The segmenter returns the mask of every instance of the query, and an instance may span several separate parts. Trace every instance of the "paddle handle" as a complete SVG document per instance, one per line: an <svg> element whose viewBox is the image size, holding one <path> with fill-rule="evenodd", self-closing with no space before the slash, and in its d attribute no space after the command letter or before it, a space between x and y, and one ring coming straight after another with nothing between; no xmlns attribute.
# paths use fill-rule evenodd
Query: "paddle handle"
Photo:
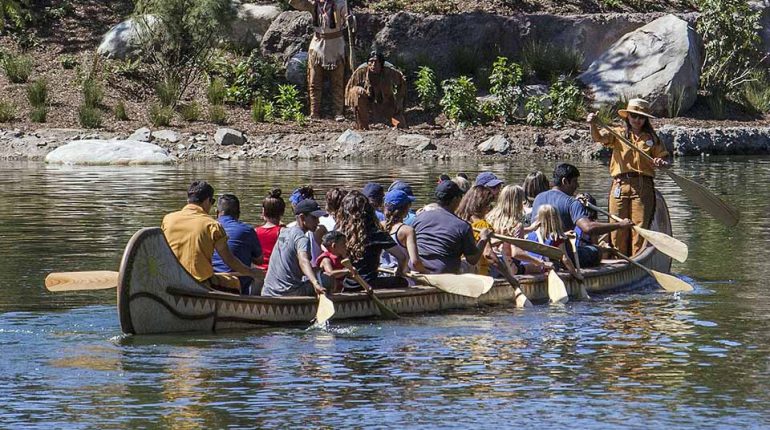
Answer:
<svg viewBox="0 0 770 430"><path fill-rule="evenodd" d="M636 146L632 144L629 140L606 125L600 123L599 127L607 131L615 137L621 142L639 154L644 158L651 162L655 162L654 161L653 157L646 153Z"/></svg>
<svg viewBox="0 0 770 430"><path fill-rule="evenodd" d="M341 261L341 263L345 268L349 270L351 275L355 281L359 283L364 289L367 293L371 293L372 288L360 275L352 264L350 260L346 258Z"/></svg>
<svg viewBox="0 0 770 430"><path fill-rule="evenodd" d="M585 200L584 205L590 209L607 216L618 222L622 221L622 219L617 216L612 214L608 212L603 209L596 206Z"/></svg>
<svg viewBox="0 0 770 430"><path fill-rule="evenodd" d="M618 250L614 248L608 247L602 247L603 250L608 251L616 255L622 259L632 264L648 273L649 275L654 277L653 273L650 269L634 260L627 256L623 254Z"/></svg>

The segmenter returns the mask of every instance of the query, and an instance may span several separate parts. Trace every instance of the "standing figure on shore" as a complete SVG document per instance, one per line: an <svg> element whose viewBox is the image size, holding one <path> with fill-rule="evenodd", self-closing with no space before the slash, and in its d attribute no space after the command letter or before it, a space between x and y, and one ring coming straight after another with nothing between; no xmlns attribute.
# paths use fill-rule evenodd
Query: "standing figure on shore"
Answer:
<svg viewBox="0 0 770 430"><path fill-rule="evenodd" d="M322 88L325 77L329 79L335 121L344 121L344 75L346 60L346 47L343 35L343 28L354 25L354 18L349 14L346 0L289 0L289 5L298 10L311 12L312 16L312 23L314 34L309 47L307 69L311 119L321 119L321 113Z"/></svg>
<svg viewBox="0 0 770 430"><path fill-rule="evenodd" d="M367 64L361 65L356 69L348 82L345 90L346 98L346 104L352 108L359 129L368 130L370 121L384 120L388 122L394 127L406 128L406 123L404 115L404 102L406 94L406 81L402 73L393 67L386 63L384 55L376 51L372 51L369 56Z"/></svg>
<svg viewBox="0 0 770 430"><path fill-rule="evenodd" d="M652 158L653 162L648 161L605 130L600 130L597 126L595 113L590 113L587 118L593 140L613 149L610 164L610 174L613 178L609 199L609 213L624 219L630 219L634 224L643 228L648 228L654 214L655 200L654 186L655 168L664 168L670 166L666 159L669 155L665 145L660 141L649 120L655 117L650 114L649 102L642 99L630 99L626 108L618 111L619 116L625 120L625 126L615 130ZM632 256L638 253L644 245L644 238L631 229L618 229L611 232L611 240L616 249L626 255Z"/></svg>

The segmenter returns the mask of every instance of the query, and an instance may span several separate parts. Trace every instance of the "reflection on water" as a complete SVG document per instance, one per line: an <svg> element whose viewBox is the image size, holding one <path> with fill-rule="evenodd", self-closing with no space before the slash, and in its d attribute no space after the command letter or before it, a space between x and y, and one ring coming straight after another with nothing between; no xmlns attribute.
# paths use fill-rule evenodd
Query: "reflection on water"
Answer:
<svg viewBox="0 0 770 430"><path fill-rule="evenodd" d="M770 308L762 280L770 274L764 251L770 242L767 224L770 159L681 161L676 170L711 185L743 210L743 219L738 228L722 227L691 206L669 181L658 181L671 208L675 234L690 245L690 260L673 268L697 284L695 293L678 296L651 290L592 298L591 302L522 310L488 309L473 313L409 317L395 322L361 321L330 324L329 330L271 329L216 335L120 337L113 291L55 294L44 292L41 279L50 271L116 269L126 240L140 227L158 224L163 215L182 206L187 185L194 178L207 178L219 192L234 192L243 199L245 220L256 222L257 206L268 187L278 184L288 192L298 184L313 183L320 195L333 185L360 186L373 179L386 183L397 177L414 183L420 203L427 201L438 174L463 170L471 174L491 168L510 181L524 178L531 164L439 164L428 166L405 163L339 164L305 163L206 163L165 167L54 167L31 163L3 163L0 175L8 200L0 209L0 269L0 353L3 359L0 374L0 427L161 427L190 428L255 427L490 427L545 422L561 427L767 427L768 341L765 318ZM606 166L581 163L581 186L606 203ZM549 171L552 163L535 165Z"/></svg>

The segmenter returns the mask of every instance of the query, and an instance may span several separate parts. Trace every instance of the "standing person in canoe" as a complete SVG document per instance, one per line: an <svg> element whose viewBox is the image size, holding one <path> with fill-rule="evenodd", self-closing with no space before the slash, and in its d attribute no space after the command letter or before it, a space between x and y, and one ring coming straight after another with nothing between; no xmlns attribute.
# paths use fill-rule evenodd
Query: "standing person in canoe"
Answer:
<svg viewBox="0 0 770 430"><path fill-rule="evenodd" d="M240 202L237 196L230 194L222 194L217 200L217 220L224 228L228 237L227 244L234 256L247 266L262 264L263 257L261 246L255 230L250 224L240 221ZM215 249L212 261L215 271L224 273L233 272L233 268L227 265ZM251 295L253 277L239 277L240 285L240 291L242 295Z"/></svg>
<svg viewBox="0 0 770 430"><path fill-rule="evenodd" d="M619 116L625 121L625 127L618 128L617 132L625 137L635 146L653 158L652 162L642 157L605 130L600 130L596 125L597 115L591 112L587 117L593 139L612 149L612 154L609 167L613 182L610 190L609 203L609 212L621 218L629 219L642 228L648 228L654 213L655 199L654 186L655 168L665 168L670 165L666 159L670 154L655 132L650 121L655 117L650 114L649 102L642 99L630 99L626 108L618 111ZM639 252L644 245L644 238L631 229L618 229L611 233L612 244L622 253L631 256Z"/></svg>
<svg viewBox="0 0 770 430"><path fill-rule="evenodd" d="M313 296L324 294L325 290L316 277L311 261L310 240L306 233L315 231L319 224L319 217L327 215L313 199L305 199L293 207L296 221L293 226L282 229L270 258L269 267L261 294L263 296Z"/></svg>
<svg viewBox="0 0 770 430"><path fill-rule="evenodd" d="M474 238L472 227L469 223L457 217L455 213L461 201L463 194L457 184L449 179L438 184L435 191L436 202L418 213L414 223L414 227L417 237L418 253L428 273L460 273L461 259L463 255L470 266L478 263L488 243L492 231L484 228L479 234L478 243Z"/></svg>
<svg viewBox="0 0 770 430"><path fill-rule="evenodd" d="M384 55L374 50L369 56L367 64L359 66L353 73L348 82L345 90L346 98L346 103L354 112L358 129L368 130L370 122L385 120L394 127L406 128L406 121L404 115L404 103L406 95L406 81L402 73L390 65L386 63Z"/></svg>
<svg viewBox="0 0 770 430"><path fill-rule="evenodd" d="M314 32L308 51L307 69L311 119L321 119L321 104L324 79L328 78L330 82L330 89L335 120L339 122L344 120L344 76L346 60L346 47L343 35L343 29L350 25L354 25L355 20L349 13L346 0L288 0L289 5L298 10L311 12L312 18L312 25Z"/></svg>
<svg viewBox="0 0 770 430"><path fill-rule="evenodd" d="M241 285L237 277L214 273L212 262L215 249L225 264L238 273L256 278L261 277L259 271L247 266L232 254L228 246L228 237L224 227L209 214L215 202L213 187L205 181L195 180L189 187L187 193L187 204L179 211L168 214L163 218L161 228L172 251L184 268L199 282L214 289L239 294Z"/></svg>

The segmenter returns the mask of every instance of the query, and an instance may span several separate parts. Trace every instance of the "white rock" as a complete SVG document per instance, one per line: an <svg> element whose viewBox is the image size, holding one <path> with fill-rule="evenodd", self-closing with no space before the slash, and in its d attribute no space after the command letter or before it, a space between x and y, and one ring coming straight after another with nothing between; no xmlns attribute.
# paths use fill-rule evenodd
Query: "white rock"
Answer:
<svg viewBox="0 0 770 430"><path fill-rule="evenodd" d="M45 158L46 163L60 164L109 165L161 164L169 164L175 160L167 154L166 150L156 145L145 142L130 140L117 141L111 140L95 140L84 140L72 141L50 152Z"/></svg>
<svg viewBox="0 0 770 430"><path fill-rule="evenodd" d="M152 133L150 129L146 127L142 127L133 132L128 138L127 140L139 141L144 142L150 142L152 139Z"/></svg>
<svg viewBox="0 0 770 430"><path fill-rule="evenodd" d="M364 142L364 138L360 134L350 129L348 129L337 138L336 142L341 145L358 145Z"/></svg>
<svg viewBox="0 0 770 430"><path fill-rule="evenodd" d="M667 115L669 103L676 103L676 99L681 99L680 114L689 109L695 101L703 58L703 45L699 37L687 22L670 14L657 19L642 27L625 35L596 60L579 77L593 92L596 105L616 103L621 96L627 99L640 97L650 101L654 115Z"/></svg>
<svg viewBox="0 0 770 430"><path fill-rule="evenodd" d="M157 24L158 20L153 15L146 15L136 21L133 17L114 26L104 35L96 53L107 58L120 59L134 58L138 56L141 50L141 39L148 29L152 29Z"/></svg>
<svg viewBox="0 0 770 430"><path fill-rule="evenodd" d="M405 134L397 137L396 142L397 146L410 147L416 147L420 145L426 145L431 143L431 139L425 136L417 134Z"/></svg>
<svg viewBox="0 0 770 430"><path fill-rule="evenodd" d="M214 138L216 144L225 146L228 145L243 145L246 141L246 139L242 132L231 128L219 128L216 132Z"/></svg>
<svg viewBox="0 0 770 430"><path fill-rule="evenodd" d="M507 153L510 149L510 143L504 136L500 135L496 135L479 144L477 147L478 150L485 153L496 153L503 154Z"/></svg>
<svg viewBox="0 0 770 430"><path fill-rule="evenodd" d="M178 143L181 139L181 135L175 131L169 130L160 130L151 133L151 136L155 139L162 140L166 141L170 143Z"/></svg>

